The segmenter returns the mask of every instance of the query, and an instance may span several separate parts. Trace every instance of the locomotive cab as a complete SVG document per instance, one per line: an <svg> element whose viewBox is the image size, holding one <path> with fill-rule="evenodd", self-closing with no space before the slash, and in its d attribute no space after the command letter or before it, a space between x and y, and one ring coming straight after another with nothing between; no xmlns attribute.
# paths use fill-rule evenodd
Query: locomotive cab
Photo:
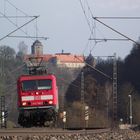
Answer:
<svg viewBox="0 0 140 140"><path fill-rule="evenodd" d="M18 123L23 126L26 126L26 124L35 125L40 124L38 125L43 125L47 122L51 122L55 123L58 110L58 91L56 83L56 79L54 75L23 75L19 77L17 85L18 89L18 104L19 114Z"/></svg>

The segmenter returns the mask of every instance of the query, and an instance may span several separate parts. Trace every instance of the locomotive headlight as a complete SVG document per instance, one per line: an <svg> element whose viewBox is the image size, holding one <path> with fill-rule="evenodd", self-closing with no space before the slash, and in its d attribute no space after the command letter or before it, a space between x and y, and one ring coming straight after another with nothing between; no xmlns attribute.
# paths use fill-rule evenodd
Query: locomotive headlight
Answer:
<svg viewBox="0 0 140 140"><path fill-rule="evenodd" d="M26 102L23 102L22 105L25 106L26 104Z"/></svg>
<svg viewBox="0 0 140 140"><path fill-rule="evenodd" d="M52 104L53 104L53 101L50 101L47 103Z"/></svg>

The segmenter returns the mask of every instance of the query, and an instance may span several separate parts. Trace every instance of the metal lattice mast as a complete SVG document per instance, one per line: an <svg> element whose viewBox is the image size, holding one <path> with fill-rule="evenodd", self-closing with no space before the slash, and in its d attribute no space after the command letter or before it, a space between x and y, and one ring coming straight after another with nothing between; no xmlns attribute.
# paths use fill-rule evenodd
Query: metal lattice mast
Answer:
<svg viewBox="0 0 140 140"><path fill-rule="evenodd" d="M0 123L1 125L0 125L2 129L2 110L3 110L2 107L2 98L0 96Z"/></svg>
<svg viewBox="0 0 140 140"><path fill-rule="evenodd" d="M81 104L84 105L84 72L82 70L81 75Z"/></svg>
<svg viewBox="0 0 140 140"><path fill-rule="evenodd" d="M116 53L114 54L113 65L113 114L114 124L117 120L117 66Z"/></svg>
<svg viewBox="0 0 140 140"><path fill-rule="evenodd" d="M85 110L84 105L85 100L84 97L84 72L82 70L81 75L81 126L85 127L84 126L84 119L83 121L84 117L84 108Z"/></svg>

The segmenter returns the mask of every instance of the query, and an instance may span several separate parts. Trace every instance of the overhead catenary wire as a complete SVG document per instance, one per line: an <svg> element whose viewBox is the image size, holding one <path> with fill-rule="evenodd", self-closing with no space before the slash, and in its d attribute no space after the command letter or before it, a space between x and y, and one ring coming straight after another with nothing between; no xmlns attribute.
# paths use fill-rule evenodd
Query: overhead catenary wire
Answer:
<svg viewBox="0 0 140 140"><path fill-rule="evenodd" d="M86 63L86 65L90 67L102 75L111 80L112 80L112 77L109 76L103 72L97 69L90 65L91 64Z"/></svg>
<svg viewBox="0 0 140 140"><path fill-rule="evenodd" d="M89 38L89 40L102 41L106 41L104 42L109 41L128 41L129 39L116 38Z"/></svg>
<svg viewBox="0 0 140 140"><path fill-rule="evenodd" d="M28 17L29 15L20 9L18 8L8 0L6 0L9 4L20 12L24 15Z"/></svg>
<svg viewBox="0 0 140 140"><path fill-rule="evenodd" d="M83 49L82 53L83 55L86 50L87 49L88 49L90 41L88 40L85 45L84 49Z"/></svg>
<svg viewBox="0 0 140 140"><path fill-rule="evenodd" d="M4 9L3 10L5 16L6 14L6 0L4 0Z"/></svg>
<svg viewBox="0 0 140 140"><path fill-rule="evenodd" d="M59 79L66 83L66 84L71 85L75 87L80 89L80 87L78 85L71 83L67 80L61 77L57 74L57 77ZM53 72L56 76L56 73L54 71ZM52 71L50 69L47 70ZM58 71L57 70L57 72L58 72Z"/></svg>
<svg viewBox="0 0 140 140"><path fill-rule="evenodd" d="M140 44L126 35L120 32L108 25L101 21L95 17L92 17L92 18L106 27L110 29L120 35L134 43L138 45L140 45Z"/></svg>
<svg viewBox="0 0 140 140"><path fill-rule="evenodd" d="M107 55L109 56L93 56L98 58L101 57L112 58L115 56L111 55L113 56L109 55L111 56Z"/></svg>
<svg viewBox="0 0 140 140"><path fill-rule="evenodd" d="M95 20L93 21L97 21L97 22L102 24L113 31L120 35L124 37L126 39L122 39L118 38L119 39L113 38L115 39L111 38L113 39L110 38L106 39L105 37L102 39L97 38L96 40L96 34L97 33L94 33L95 35L95 37L91 38L91 36L89 40L94 40L95 42L95 44L99 42L105 41L103 42L110 41L130 41L138 45L140 45L140 44L131 38L115 29L101 21L98 19L114 19L129 20L135 20L133 19L138 20L140 19L140 17L100 17L102 16L98 17L100 16L97 17L93 16L93 14L91 10L87 0L85 0L88 7L89 13L90 11L91 17ZM86 15L85 10L82 4L82 2L83 1L79 0L81 4L81 6L85 16L86 18ZM90 27L91 34L93 34L93 32L91 29L90 25L89 27ZM93 49L95 45L94 45L90 51L90 53ZM95 29L97 27L94 27L94 31L95 32Z"/></svg>
<svg viewBox="0 0 140 140"><path fill-rule="evenodd" d="M37 18L35 24L35 28L36 34L35 32L36 36L36 40L38 37L38 27Z"/></svg>
<svg viewBox="0 0 140 140"><path fill-rule="evenodd" d="M25 63L21 65L11 71L7 71L12 75L15 71L16 72L21 69L27 64ZM12 83L6 86L6 88L5 92L8 92L9 91L9 87L11 89L10 87L14 85L16 85L17 82L12 82Z"/></svg>
<svg viewBox="0 0 140 140"><path fill-rule="evenodd" d="M81 7L83 12L88 25L91 33L93 32L91 27L90 23L86 14L86 12L83 5L81 0L79 0Z"/></svg>
<svg viewBox="0 0 140 140"><path fill-rule="evenodd" d="M20 26L11 32L4 36L5 37L0 38L0 42L1 41L6 38L10 35L12 34L23 27L28 24L40 16L35 16L34 18Z"/></svg>
<svg viewBox="0 0 140 140"><path fill-rule="evenodd" d="M91 49L90 50L90 54L91 54L97 43L97 40L93 41L95 42Z"/></svg>
<svg viewBox="0 0 140 140"><path fill-rule="evenodd" d="M57 74L57 78L61 80L68 85L71 85L77 88L81 89L81 87L73 83L71 83L67 80L61 77ZM16 68L10 72L11 74L19 70L20 69L22 69L25 65L26 67L26 63L25 63L21 65ZM16 82L13 83L7 86L8 87L10 87L16 84ZM56 74L55 72L54 74ZM49 70L49 69L48 68L48 70ZM57 70L57 72L58 72L58 71Z"/></svg>
<svg viewBox="0 0 140 140"><path fill-rule="evenodd" d="M139 21L140 17L96 17L94 18L101 19L120 19L124 20L129 19L127 20L132 20L136 19L137 20L138 19ZM94 17L94 16L93 15L93 17Z"/></svg>
<svg viewBox="0 0 140 140"><path fill-rule="evenodd" d="M82 2L82 0L79 0L81 7L85 17L87 23L90 31L90 38L94 36L95 32L96 33L95 29L94 25L95 27L95 21L93 26L92 24L92 28L90 22L87 15L86 16L86 12L84 6ZM89 48L89 41L90 43L89 39L88 42L87 42L83 51L83 55L85 51L87 48L88 46ZM88 11L89 9L89 5L88 6ZM86 4L88 4L87 2L86 0ZM90 12L91 12L91 11L90 10ZM92 17L92 16L91 15L91 17ZM95 43L96 45L96 42Z"/></svg>
<svg viewBox="0 0 140 140"><path fill-rule="evenodd" d="M16 27L20 27L18 25L11 20L5 15L1 12L0 13L2 16L3 14L3 18L4 17L11 23ZM20 28L19 28L22 32L28 36L29 36L25 31ZM38 18L40 16L33 16L32 20L33 19L37 17Z"/></svg>
<svg viewBox="0 0 140 140"><path fill-rule="evenodd" d="M91 16L93 16L93 14L89 5L88 1L86 0L86 3L88 7L89 13L90 11Z"/></svg>
<svg viewBox="0 0 140 140"><path fill-rule="evenodd" d="M36 16L8 16L4 14L2 15L4 16L0 16L0 18L5 18L5 16L8 18L32 18Z"/></svg>
<svg viewBox="0 0 140 140"><path fill-rule="evenodd" d="M25 63L21 65L16 68L9 73L13 73L17 71L27 65L25 64L27 63Z"/></svg>
<svg viewBox="0 0 140 140"><path fill-rule="evenodd" d="M80 2L81 7L84 14L86 20L89 27L90 33L90 38L93 37L91 38L96 38L96 31L97 29L99 33L100 32L100 33L103 37L104 38L105 38L103 34L102 34L96 26L96 21L94 20L95 21L91 20L92 24L90 24L90 22L86 13L85 9L83 5L82 0L79 0ZM92 11L87 0L85 0L88 11L90 15L90 19L92 19L93 15ZM91 45L90 52L91 53L97 44L98 43L103 41L100 40L94 40L94 43L92 47ZM88 43L85 45L85 47L83 51L83 55L84 53L87 48L88 46L89 48L89 43ZM92 41L88 39L88 42L89 42Z"/></svg>
<svg viewBox="0 0 140 140"><path fill-rule="evenodd" d="M75 87L80 89L80 86L77 85L73 83L71 83L67 80L63 78L57 74L57 78L61 80L65 83L69 85L71 85ZM24 63L23 64L19 66L13 70L8 73L12 73L11 74L19 70L20 69L21 69L28 64ZM10 87L16 84L16 82L13 83L7 86L8 87ZM55 72L54 74L56 74ZM48 68L48 70L49 70L49 69ZM51 71L51 70L50 69L50 71ZM57 72L58 72L58 71L57 70Z"/></svg>
<svg viewBox="0 0 140 140"><path fill-rule="evenodd" d="M63 78L62 78L58 76L58 78L66 83L66 84L71 85L77 88L82 89L80 87L75 84L69 82Z"/></svg>
<svg viewBox="0 0 140 140"><path fill-rule="evenodd" d="M95 36L96 39L96 31L97 29L99 33L100 32L100 33L104 38L104 36L99 30L97 27L96 25L96 21L94 19L94 25L92 25L92 30L91 34L94 36ZM88 2L88 0L84 0L86 1L87 8L88 6L88 10L90 13L92 19L93 16L94 18L93 13ZM97 44L99 42L95 40L95 44ZM90 49L93 50L93 49L94 48Z"/></svg>
<svg viewBox="0 0 140 140"><path fill-rule="evenodd" d="M43 39L46 40L50 38L46 37L40 37L28 36L14 36L10 35L7 37L14 38L30 38L37 39L35 38L39 39Z"/></svg>
<svg viewBox="0 0 140 140"><path fill-rule="evenodd" d="M84 53L89 46L90 44L90 40L88 39L87 43L85 44L85 48L83 49L82 54L84 54ZM96 39L94 45L90 50L91 53L93 49L96 45L97 43ZM89 38L91 38L92 38L93 34L94 33L91 33Z"/></svg>
<svg viewBox="0 0 140 140"><path fill-rule="evenodd" d="M31 16L26 13L22 10L14 5L11 1L7 0L4 0L6 6L6 2L8 6L8 4L14 8L15 8L16 12L16 14L14 17L13 15L11 16L5 14L6 9L7 8L9 7L5 7L4 10L5 8L4 13L3 15L1 12L2 16L0 16L0 18L5 18L11 23L15 26L18 27L17 22L18 20L17 19L20 18L33 18L37 16ZM21 29L20 29L22 32L28 36L27 38L31 38L34 42L34 37L29 37L30 36L27 32ZM35 27L36 33L35 37L36 35L36 40L38 38L37 31L38 33L37 23L37 19L36 21L36 26ZM16 20L15 24L12 20L9 19L14 18L15 18ZM45 39L46 41L46 37L40 37L40 39Z"/></svg>
<svg viewBox="0 0 140 140"><path fill-rule="evenodd" d="M84 62L85 64L93 69L102 75L111 80L112 80L112 77L111 77L103 72L97 69L86 62ZM81 59L79 59L75 54L75 58L77 58L81 63Z"/></svg>
<svg viewBox="0 0 140 140"><path fill-rule="evenodd" d="M46 40L50 38L47 37L38 37L37 33L36 32L36 36L35 37L31 36L28 35L24 30L20 29L26 36L9 36L7 37L20 38L25 38L38 39L42 39ZM4 15L1 17L5 18L16 27L18 27L17 22L16 24L11 20L8 18L15 18L15 16L10 17L12 16L6 16L2 13L0 12L1 15ZM28 16L31 18L37 17L35 16ZM25 18L25 16L24 16L20 16L18 17ZM37 32L38 28L36 27L37 28L36 31ZM37 25L36 24L36 26L37 26Z"/></svg>

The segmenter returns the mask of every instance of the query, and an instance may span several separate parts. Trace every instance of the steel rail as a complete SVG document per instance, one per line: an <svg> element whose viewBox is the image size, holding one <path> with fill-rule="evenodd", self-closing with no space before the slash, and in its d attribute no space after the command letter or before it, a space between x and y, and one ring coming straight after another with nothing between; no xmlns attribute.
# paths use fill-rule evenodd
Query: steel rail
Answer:
<svg viewBox="0 0 140 140"><path fill-rule="evenodd" d="M51 129L43 129L45 128L39 129L35 129L29 128L31 129L27 128L27 129L25 128L19 129L15 128L17 129L1 129L0 132L0 136L43 136L47 135L45 136L50 135L60 135L75 134L79 134L83 135L88 134L96 134L110 132L111 130L110 128L104 129L92 129L88 130L84 129L82 130L74 130L58 129L53 128Z"/></svg>

